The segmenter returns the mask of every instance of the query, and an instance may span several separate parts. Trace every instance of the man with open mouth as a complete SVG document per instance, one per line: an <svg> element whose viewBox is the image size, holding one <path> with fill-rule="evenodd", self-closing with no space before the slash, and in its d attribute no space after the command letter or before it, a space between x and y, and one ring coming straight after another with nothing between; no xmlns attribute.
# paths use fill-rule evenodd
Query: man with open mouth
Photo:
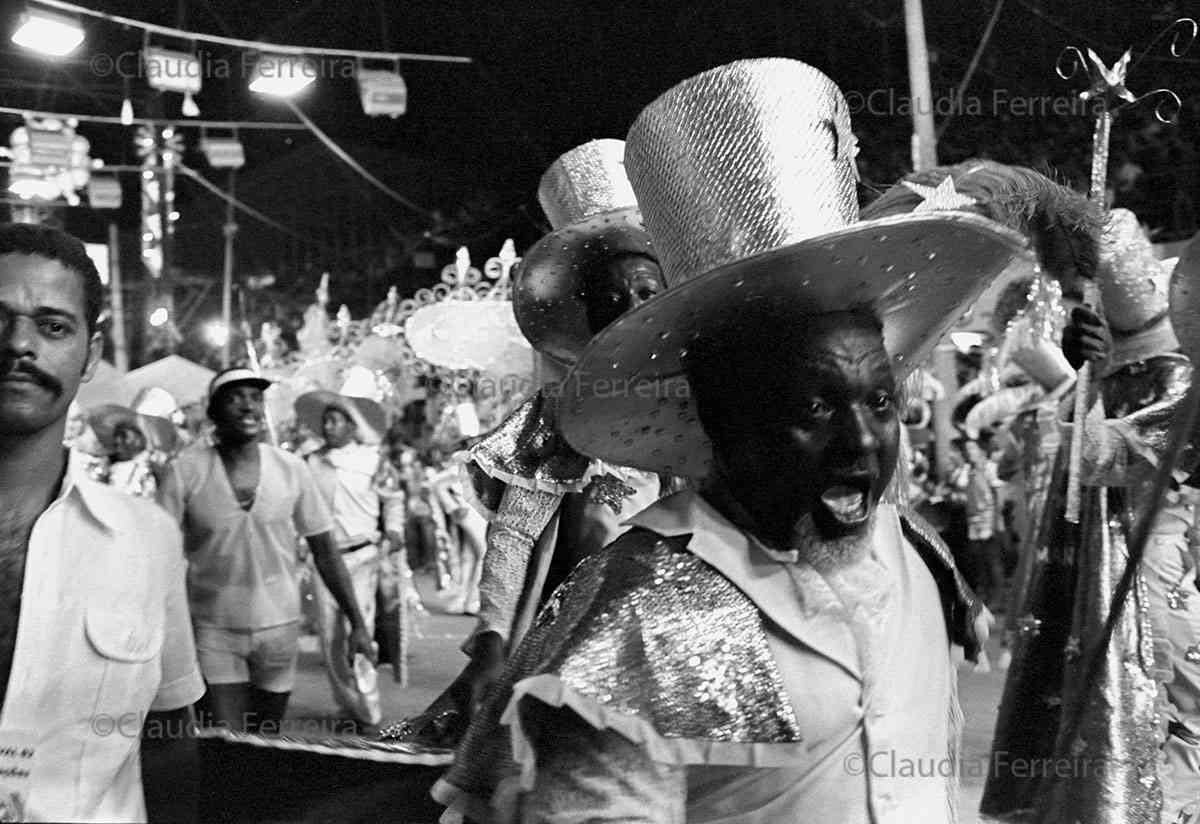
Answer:
<svg viewBox="0 0 1200 824"><path fill-rule="evenodd" d="M568 377L558 411L563 434L575 449L606 462L692 478L698 488L673 494L627 521L633 529L576 568L539 616L484 710L512 740L464 753L435 793L474 821L710 821L948 822L954 819L958 708L951 645L960 644L974 658L988 621L936 534L889 501L899 450L898 384L1025 245L1017 234L974 213L935 211L858 223L854 141L845 100L827 76L795 60L770 59L735 62L682 82L645 108L626 137L626 167L671 289L616 321L589 344Z"/></svg>

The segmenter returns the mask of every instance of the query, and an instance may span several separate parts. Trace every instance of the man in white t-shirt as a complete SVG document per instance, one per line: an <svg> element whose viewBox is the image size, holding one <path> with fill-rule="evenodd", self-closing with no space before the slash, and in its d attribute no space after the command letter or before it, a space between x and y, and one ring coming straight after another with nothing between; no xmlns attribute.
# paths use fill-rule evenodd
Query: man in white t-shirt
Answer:
<svg viewBox="0 0 1200 824"><path fill-rule="evenodd" d="M160 501L182 525L188 564L188 593L200 667L209 688L201 705L203 722L242 731L277 732L293 688L299 647L300 602L296 545L298 536L306 538L319 574L351 622L352 630L348 654L362 653L373 659L372 641L355 598L350 579L332 535L333 521L308 469L297 456L258 441L264 430L263 390L271 383L246 368L234 368L218 374L210 384L208 414L215 425L215 444L198 443L180 453L163 485Z"/></svg>

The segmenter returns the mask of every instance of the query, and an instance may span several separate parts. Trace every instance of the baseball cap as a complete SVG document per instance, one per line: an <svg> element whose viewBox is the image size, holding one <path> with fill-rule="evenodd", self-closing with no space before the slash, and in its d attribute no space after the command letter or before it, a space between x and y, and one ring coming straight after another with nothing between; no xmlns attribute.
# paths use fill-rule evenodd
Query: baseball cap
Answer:
<svg viewBox="0 0 1200 824"><path fill-rule="evenodd" d="M210 401L220 389L235 384L248 384L264 390L273 383L247 367L234 367L218 373L210 382L208 396Z"/></svg>

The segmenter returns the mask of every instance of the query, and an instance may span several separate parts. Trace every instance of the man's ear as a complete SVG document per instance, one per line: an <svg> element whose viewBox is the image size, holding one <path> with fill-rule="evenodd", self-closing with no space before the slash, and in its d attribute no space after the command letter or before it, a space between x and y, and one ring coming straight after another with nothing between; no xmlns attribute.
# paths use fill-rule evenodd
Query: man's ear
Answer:
<svg viewBox="0 0 1200 824"><path fill-rule="evenodd" d="M103 338L100 332L96 331L92 336L88 345L88 353L82 376L82 381L87 382L91 380L101 359L103 350Z"/></svg>

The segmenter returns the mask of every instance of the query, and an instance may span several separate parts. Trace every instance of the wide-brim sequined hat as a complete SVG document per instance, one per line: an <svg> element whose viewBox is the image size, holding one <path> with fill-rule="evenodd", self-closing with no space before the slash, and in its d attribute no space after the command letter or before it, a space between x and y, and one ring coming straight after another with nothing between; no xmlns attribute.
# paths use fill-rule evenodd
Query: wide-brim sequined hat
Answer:
<svg viewBox="0 0 1200 824"><path fill-rule="evenodd" d="M1182 352L1195 363L1200 363L1200 234L1196 234L1186 246L1177 261L1170 280L1169 299L1169 315Z"/></svg>
<svg viewBox="0 0 1200 824"><path fill-rule="evenodd" d="M901 378L920 363L987 284L1025 246L1021 236L975 214L928 212L857 224L855 142L844 97L829 77L802 63L782 58L734 62L686 80L655 100L637 118L626 138L626 167L670 289L622 317L592 340L564 384L558 412L562 432L576 450L615 464L692 477L707 475L712 449L701 427L680 358L696 338L716 336L766 309L778 320L855 309L870 310L882 323L884 343Z"/></svg>
<svg viewBox="0 0 1200 824"><path fill-rule="evenodd" d="M1043 275L1055 279L1068 269L1084 279L1096 279L1101 263L1101 238L1106 219L1102 211L1081 194L1032 169L975 158L956 164L910 173L862 210L864 220L931 211L955 210L983 216L1023 234L1030 246L986 286L965 316L956 323L956 330L981 333L993 340L1001 339L1012 316L1010 303L1014 290L1025 294L1032 279Z"/></svg>
<svg viewBox="0 0 1200 824"><path fill-rule="evenodd" d="M650 237L644 226L624 165L624 141L611 139L593 140L562 154L541 177L538 199L554 230L529 249L514 272L513 306L519 328L535 349L563 365L573 364L591 338L585 299L588 274L608 258L621 252L656 257Z"/></svg>

